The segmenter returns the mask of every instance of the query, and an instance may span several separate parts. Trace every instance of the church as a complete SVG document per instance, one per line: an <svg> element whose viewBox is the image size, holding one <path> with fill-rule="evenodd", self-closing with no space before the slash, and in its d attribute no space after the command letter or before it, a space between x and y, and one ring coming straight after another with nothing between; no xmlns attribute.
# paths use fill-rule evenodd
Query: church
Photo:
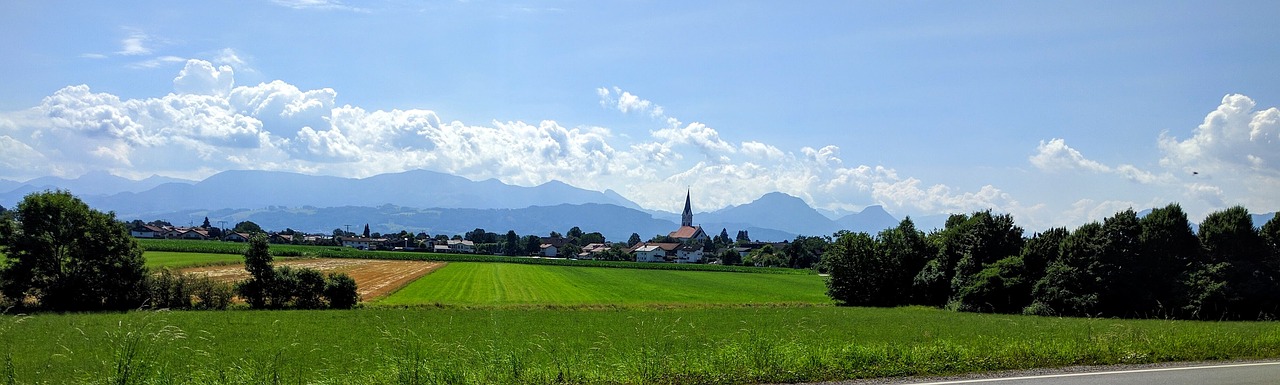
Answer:
<svg viewBox="0 0 1280 385"><path fill-rule="evenodd" d="M671 232L669 236L680 242L702 242L709 241L710 237L705 233L701 226L693 226L693 216L691 208L691 190L686 194L686 200L682 214L681 227L675 231Z"/></svg>

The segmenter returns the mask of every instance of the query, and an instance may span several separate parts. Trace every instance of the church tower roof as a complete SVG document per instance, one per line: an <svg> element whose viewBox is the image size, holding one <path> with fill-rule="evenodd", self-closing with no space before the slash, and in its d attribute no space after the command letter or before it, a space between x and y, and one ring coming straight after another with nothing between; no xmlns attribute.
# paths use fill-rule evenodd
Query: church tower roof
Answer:
<svg viewBox="0 0 1280 385"><path fill-rule="evenodd" d="M691 208L691 190L687 192L686 199L682 216L682 222L681 226L692 226L692 216L693 216Z"/></svg>

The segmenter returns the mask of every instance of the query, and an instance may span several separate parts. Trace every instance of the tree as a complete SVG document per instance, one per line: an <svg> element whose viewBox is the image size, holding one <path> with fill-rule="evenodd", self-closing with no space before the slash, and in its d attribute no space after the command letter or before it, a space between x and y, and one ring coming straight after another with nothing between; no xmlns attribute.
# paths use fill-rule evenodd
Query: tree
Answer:
<svg viewBox="0 0 1280 385"><path fill-rule="evenodd" d="M606 240L603 234L598 232L590 232L582 235L579 239L579 243L585 246L594 243L605 243Z"/></svg>
<svg viewBox="0 0 1280 385"><path fill-rule="evenodd" d="M481 228L477 228L464 234L463 239L477 243L486 243L486 231Z"/></svg>
<svg viewBox="0 0 1280 385"><path fill-rule="evenodd" d="M66 190L33 193L25 196L9 216L0 220L0 250L7 254L8 264L0 274L3 294L10 298L22 298L29 295L36 299L40 307L61 311L97 310L121 310L138 307L146 294L145 286L146 272L141 248L121 222L117 221L113 213L104 213L93 209Z"/></svg>
<svg viewBox="0 0 1280 385"><path fill-rule="evenodd" d="M267 239L264 234L259 233L250 236L248 248L243 254L245 267L250 276L247 280L243 281L236 287L241 298L253 308L267 308L272 286L276 285L276 274L272 264L273 258L269 250Z"/></svg>
<svg viewBox="0 0 1280 385"><path fill-rule="evenodd" d="M1007 214L993 215L989 210L974 213L962 224L957 228L961 231L951 234L947 244L956 259L955 271L952 277L951 288L953 294L969 283L967 282L988 265L1006 257L1018 255L1022 247L1022 228L1015 225L1011 216Z"/></svg>
<svg viewBox="0 0 1280 385"><path fill-rule="evenodd" d="M742 256L738 252L731 248L726 248L719 256L720 261L722 265L738 265L742 263Z"/></svg>
<svg viewBox="0 0 1280 385"><path fill-rule="evenodd" d="M582 237L584 233L578 226L574 226L564 235L571 240L578 239Z"/></svg>
<svg viewBox="0 0 1280 385"><path fill-rule="evenodd" d="M1062 241L1060 257L1050 263L1043 278L1034 284L1032 295L1033 303L1025 310L1027 314L1066 316L1082 316L1095 315L1098 307L1098 288L1092 271L1097 266L1102 253L1099 240L1103 231L1103 226L1095 221L1078 228Z"/></svg>
<svg viewBox="0 0 1280 385"><path fill-rule="evenodd" d="M849 306L890 306L894 304L893 294L887 284L887 278L896 267L891 261L883 259L877 251L876 240L866 233L856 233L841 231L824 256L830 275L827 281L827 295L839 304Z"/></svg>
<svg viewBox="0 0 1280 385"><path fill-rule="evenodd" d="M1139 280L1144 283L1154 305L1151 310L1174 316L1185 316L1181 311L1187 304L1187 283L1193 267L1201 262L1201 248L1199 240L1191 229L1187 216L1178 204L1171 204L1161 208L1157 208L1141 219L1142 231L1140 237L1142 252L1142 265L1147 267L1140 272Z"/></svg>
<svg viewBox="0 0 1280 385"><path fill-rule="evenodd" d="M209 220L207 216L205 216L203 221L201 227L207 229L211 227L210 221Z"/></svg>
<svg viewBox="0 0 1280 385"><path fill-rule="evenodd" d="M812 236L797 236L793 241L785 246L783 252L785 256L786 260L785 264L791 268L800 269L808 269L813 267L821 261L821 257L827 246L828 241L822 237Z"/></svg>
<svg viewBox="0 0 1280 385"><path fill-rule="evenodd" d="M534 235L530 235L525 237L524 238L524 244L525 246L523 252L526 255L534 254L540 251L541 241L541 237Z"/></svg>
<svg viewBox="0 0 1280 385"><path fill-rule="evenodd" d="M233 232L254 234L257 233L265 233L265 231L257 224L251 221L243 221L236 224L233 228Z"/></svg>
<svg viewBox="0 0 1280 385"><path fill-rule="evenodd" d="M887 259L893 262L900 267L895 270L892 280L892 290L909 297L916 297L912 294L914 277L923 269L928 260L929 256L935 253L925 238L925 234L917 229L909 216L900 221L897 227L883 231L878 236L882 252ZM909 303L912 298L904 298L901 304Z"/></svg>
<svg viewBox="0 0 1280 385"><path fill-rule="evenodd" d="M504 250L506 255L513 256L522 254L523 246L520 242L520 238L518 234L512 230L509 230L505 235L505 246Z"/></svg>
<svg viewBox="0 0 1280 385"><path fill-rule="evenodd" d="M748 232L745 230L741 230L737 232L735 240L738 243L746 243L751 242Z"/></svg>
<svg viewBox="0 0 1280 385"><path fill-rule="evenodd" d="M1268 270L1266 242L1253 225L1247 210L1239 205L1222 211L1211 213L1201 225L1199 235L1205 258L1205 265L1201 268L1212 271L1218 269L1223 276L1218 277L1225 284L1220 299L1204 294L1215 291L1213 285L1188 288L1192 293L1200 292L1197 297L1206 298L1191 304L1202 318L1236 318L1275 314L1277 303L1274 293L1275 289L1273 282L1276 272Z"/></svg>
<svg viewBox="0 0 1280 385"><path fill-rule="evenodd" d="M632 233L628 240L628 246L634 246L642 242L642 240L639 234L637 233Z"/></svg>
<svg viewBox="0 0 1280 385"><path fill-rule="evenodd" d="M348 309L352 308L359 302L360 298L358 291L357 283L347 273L330 273L324 290L324 295L328 299L330 307L337 309Z"/></svg>
<svg viewBox="0 0 1280 385"><path fill-rule="evenodd" d="M369 226L367 223L364 225L363 236L365 238L370 238L371 235Z"/></svg>

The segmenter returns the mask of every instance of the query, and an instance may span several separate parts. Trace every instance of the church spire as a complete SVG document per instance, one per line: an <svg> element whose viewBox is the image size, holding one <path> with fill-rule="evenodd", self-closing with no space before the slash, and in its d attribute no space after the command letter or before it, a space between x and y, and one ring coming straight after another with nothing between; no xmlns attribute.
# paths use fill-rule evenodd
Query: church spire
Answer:
<svg viewBox="0 0 1280 385"><path fill-rule="evenodd" d="M686 196L686 200L683 213L682 214L682 226L687 226L691 227L693 214L692 214L690 198L691 194L691 188Z"/></svg>

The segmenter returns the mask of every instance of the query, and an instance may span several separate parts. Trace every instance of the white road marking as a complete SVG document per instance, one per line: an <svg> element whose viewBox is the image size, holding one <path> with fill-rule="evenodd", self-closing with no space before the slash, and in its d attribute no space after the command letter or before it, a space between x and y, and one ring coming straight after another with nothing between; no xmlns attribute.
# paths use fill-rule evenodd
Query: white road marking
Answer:
<svg viewBox="0 0 1280 385"><path fill-rule="evenodd" d="M1126 374L1190 370L1231 368L1242 367L1280 365L1280 362L1259 362L1255 363L1249 363L1179 367L1126 370L1116 371L1071 373L1044 375L1016 377L984 379L962 380L920 383L913 383L909 385L947 385L981 383L1058 378Z"/></svg>

